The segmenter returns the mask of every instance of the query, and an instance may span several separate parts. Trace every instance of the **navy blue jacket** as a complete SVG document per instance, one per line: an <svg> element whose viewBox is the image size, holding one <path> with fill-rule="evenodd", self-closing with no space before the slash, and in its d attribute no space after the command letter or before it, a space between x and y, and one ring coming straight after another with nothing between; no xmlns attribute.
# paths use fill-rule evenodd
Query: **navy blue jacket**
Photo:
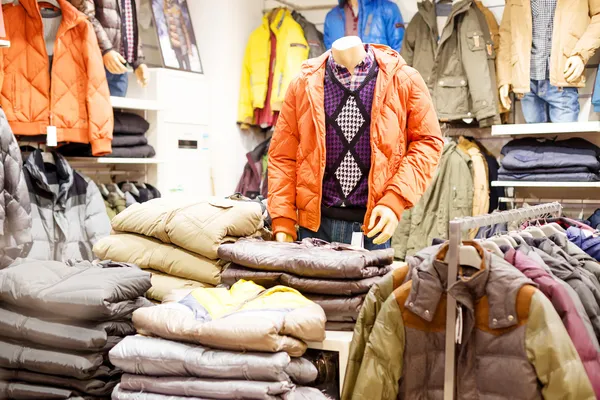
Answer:
<svg viewBox="0 0 600 400"><path fill-rule="evenodd" d="M358 34L364 43L373 43L386 45L399 52L400 52L405 29L401 13L396 3L388 0L359 0L359 15ZM326 16L324 30L324 41L327 49L330 49L334 41L345 36L345 13L344 6L347 0L340 0L339 5L333 8Z"/></svg>

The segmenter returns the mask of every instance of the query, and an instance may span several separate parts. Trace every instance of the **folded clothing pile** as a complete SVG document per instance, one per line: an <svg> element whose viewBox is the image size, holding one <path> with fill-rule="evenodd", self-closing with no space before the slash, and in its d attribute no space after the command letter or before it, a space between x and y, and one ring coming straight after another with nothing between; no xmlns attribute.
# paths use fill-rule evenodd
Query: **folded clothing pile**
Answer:
<svg viewBox="0 0 600 400"><path fill-rule="evenodd" d="M561 141L555 140L542 140L531 138L513 140L504 146L502 150L504 157L501 163L498 179L512 181L516 180L527 181L560 181L591 182L600 181L600 148L586 140L579 138L573 138Z"/></svg>
<svg viewBox="0 0 600 400"><path fill-rule="evenodd" d="M600 261L600 232L587 231L576 227L569 227L567 230L567 236L570 242L575 244L586 253L590 256L594 258L595 260Z"/></svg>
<svg viewBox="0 0 600 400"><path fill-rule="evenodd" d="M265 242L257 239L247 239L232 243L227 243L219 246L219 257L223 260L232 263L221 273L222 283L230 285L240 280L251 280L266 287L282 284L298 290L323 308L327 317L327 330L353 330L357 318L365 296L373 285L392 269L394 253L392 249L371 251L354 248L348 245L337 243L330 244L318 239L306 239L300 243Z"/></svg>
<svg viewBox="0 0 600 400"><path fill-rule="evenodd" d="M87 262L67 264L54 261L24 261L0 272L0 398L57 399L69 399L77 397L108 397L120 379L122 372L107 362L108 352L126 336L136 333L130 317L135 310L153 305L142 296L150 286L150 274L134 266L106 262L94 264Z"/></svg>
<svg viewBox="0 0 600 400"><path fill-rule="evenodd" d="M139 204L133 204L112 219L113 235L100 240L93 248L95 255L101 259L132 263L152 271L152 287L146 295L151 299L160 302L173 290L216 286L221 283L221 271L223 263L218 259L217 249L222 243L234 241L241 237L254 236L260 233L263 227L263 215L260 203L215 198L201 201L184 201L176 199L155 199Z"/></svg>
<svg viewBox="0 0 600 400"><path fill-rule="evenodd" d="M180 293L179 301L135 311L133 318L135 327L142 336L129 337L110 351L110 361L126 373L113 393L113 399L259 399L326 399L317 389L306 387L316 381L319 372L312 363L302 358L307 346L305 341L323 341L325 336L325 316L321 308L292 289L282 286L266 289L253 283L241 281L234 285L230 290L223 288L194 289L185 294Z"/></svg>
<svg viewBox="0 0 600 400"><path fill-rule="evenodd" d="M145 135L149 128L149 123L142 117L136 114L123 112L114 111L114 125L111 157L138 158L147 158L152 157L156 154L154 148L148 144L148 141Z"/></svg>

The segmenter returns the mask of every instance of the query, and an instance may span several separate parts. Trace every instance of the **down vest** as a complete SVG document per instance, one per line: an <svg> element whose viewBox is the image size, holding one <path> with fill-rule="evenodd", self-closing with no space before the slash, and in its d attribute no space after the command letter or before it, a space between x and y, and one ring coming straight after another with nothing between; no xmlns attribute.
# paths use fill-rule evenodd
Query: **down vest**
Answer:
<svg viewBox="0 0 600 400"><path fill-rule="evenodd" d="M46 134L48 126L57 126L57 142L91 143L93 155L99 156L110 153L113 124L112 110L103 62L94 31L86 16L78 11L66 0L58 0L63 16L56 39L51 72L43 35L43 24L37 0L21 0L3 6L5 21L11 21L5 26L12 46L0 50L0 84L1 90L0 103L16 135L35 135Z"/></svg>
<svg viewBox="0 0 600 400"><path fill-rule="evenodd" d="M0 109L0 269L6 267L22 254L24 247L31 242L31 209L28 191L23 172L23 166L20 149L7 120L4 111Z"/></svg>
<svg viewBox="0 0 600 400"><path fill-rule="evenodd" d="M443 145L439 123L427 88L418 72L412 68L393 50L385 46L372 45L379 68L372 109L371 142L372 161L369 178L369 193L365 221L369 220L373 208L378 205L384 205L392 209L399 218L405 208L410 208L415 204L426 189L438 163ZM287 93L269 149L269 212L273 220L273 233L284 232L296 238L296 224L315 232L319 229L321 218L321 201L326 160L325 147L326 118L324 106L324 78L326 65L330 51L318 58L304 62L300 75L293 80Z"/></svg>

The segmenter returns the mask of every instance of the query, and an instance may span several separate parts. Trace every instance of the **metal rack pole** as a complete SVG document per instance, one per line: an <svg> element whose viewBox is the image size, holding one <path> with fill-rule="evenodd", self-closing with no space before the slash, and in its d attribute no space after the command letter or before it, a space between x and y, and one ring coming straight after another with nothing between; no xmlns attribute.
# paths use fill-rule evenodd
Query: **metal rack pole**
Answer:
<svg viewBox="0 0 600 400"><path fill-rule="evenodd" d="M459 249L461 242L462 233L473 229L496 224L540 217L547 214L555 214L560 217L562 206L558 203L549 203L530 207L473 217L468 217L454 220L450 222L449 232L448 267L448 289L455 283L457 279L459 260ZM447 294L447 315L446 326L444 392L444 400L454 400L456 389L455 372L456 366L455 362L456 316L456 299Z"/></svg>

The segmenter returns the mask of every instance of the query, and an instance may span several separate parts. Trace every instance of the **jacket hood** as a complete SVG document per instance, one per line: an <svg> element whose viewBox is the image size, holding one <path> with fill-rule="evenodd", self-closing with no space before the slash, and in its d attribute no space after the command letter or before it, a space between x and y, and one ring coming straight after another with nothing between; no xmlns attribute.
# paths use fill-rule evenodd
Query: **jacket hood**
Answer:
<svg viewBox="0 0 600 400"><path fill-rule="evenodd" d="M387 46L378 44L369 44L370 48L372 49L381 72L388 73L388 74L406 65L407 65L404 59L398 53ZM322 55L316 58L310 59L304 62L302 66L302 74L306 76L311 75L325 67L326 62L331 54L331 50L329 50Z"/></svg>
<svg viewBox="0 0 600 400"><path fill-rule="evenodd" d="M67 195L74 181L74 174L72 168L63 156L55 152L51 152L56 166L56 175L59 187L57 198L57 203L63 205L67 198ZM25 167L29 172L34 183L40 189L49 193L54 193L49 183L47 170L43 159L42 152L38 149L31 153L25 163Z"/></svg>
<svg viewBox="0 0 600 400"><path fill-rule="evenodd" d="M87 17L66 0L57 0L61 9L62 17L61 26L63 23L67 30L87 20ZM40 7L37 0L19 0L19 4L21 4L31 18L35 18L39 17L41 19Z"/></svg>

